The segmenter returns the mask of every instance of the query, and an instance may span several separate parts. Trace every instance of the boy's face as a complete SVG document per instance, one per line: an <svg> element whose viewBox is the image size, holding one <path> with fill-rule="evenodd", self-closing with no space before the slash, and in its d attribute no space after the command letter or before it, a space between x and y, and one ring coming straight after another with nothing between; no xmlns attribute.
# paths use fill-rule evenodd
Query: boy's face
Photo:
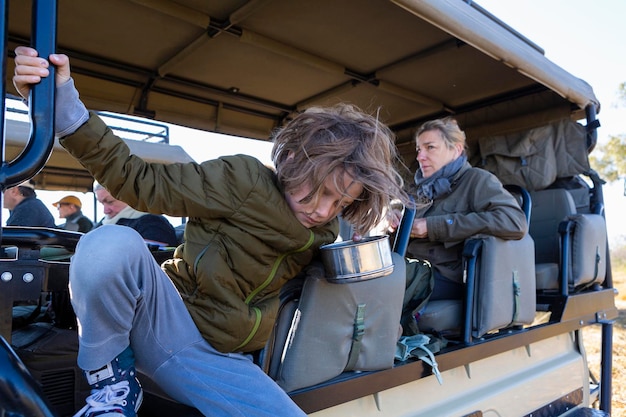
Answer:
<svg viewBox="0 0 626 417"><path fill-rule="evenodd" d="M303 226L310 228L321 226L327 223L333 219L360 196L363 190L363 185L354 181L354 178L349 173L342 169L337 169L327 176L321 188L320 194L318 198L311 198L307 197L312 189L311 185L307 184L296 190L286 193L286 200L292 211Z"/></svg>

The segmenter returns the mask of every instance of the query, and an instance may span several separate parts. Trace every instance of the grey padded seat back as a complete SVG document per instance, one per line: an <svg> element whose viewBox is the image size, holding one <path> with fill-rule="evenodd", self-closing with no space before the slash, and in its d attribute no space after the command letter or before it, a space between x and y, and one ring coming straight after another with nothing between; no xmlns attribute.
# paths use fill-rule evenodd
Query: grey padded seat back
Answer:
<svg viewBox="0 0 626 417"><path fill-rule="evenodd" d="M332 283L327 280L322 266L313 264L308 267L300 293L291 298L285 297L264 355L261 366L285 391L289 392L321 383L336 377L345 372L378 370L391 368L394 364L396 344L401 331L400 320L406 282L406 269L404 258L396 253L392 253L394 269L391 274L382 277L348 283Z"/></svg>
<svg viewBox="0 0 626 417"><path fill-rule="evenodd" d="M579 214L568 218L568 227L570 234L566 236L567 241L567 283L570 288L586 288L594 284L602 284L606 278L607 258L607 234L605 218L601 215L595 214Z"/></svg>
<svg viewBox="0 0 626 417"><path fill-rule="evenodd" d="M560 237L558 230L559 224L570 216L576 214L576 205L569 191L562 189L546 189L531 192L532 206L529 228L529 232L535 243L536 280L537 290L557 290L559 286L559 280L561 248Z"/></svg>
<svg viewBox="0 0 626 417"><path fill-rule="evenodd" d="M529 233L535 242L536 260L537 263L554 263L558 264L560 261L560 242L558 230L559 224L571 215L576 214L576 207L573 199L570 193L564 189L547 189L545 190L531 192L532 202L531 220L529 226Z"/></svg>
<svg viewBox="0 0 626 417"><path fill-rule="evenodd" d="M467 268L468 282L472 276L475 288L473 295L468 294L464 304L471 305L471 328L464 331L478 338L493 331L531 323L534 318L536 307L536 294L534 251L534 241L527 235L520 240L505 240L490 236L478 236L468 241L482 240L482 249L476 258L468 258L468 262L475 261L474 274ZM429 302L420 316L418 323L420 330L424 332L432 332L450 336L460 332L464 325L463 300L438 300Z"/></svg>
<svg viewBox="0 0 626 417"><path fill-rule="evenodd" d="M529 231L535 242L537 267L536 265L537 290L560 290L564 293L571 289L584 288L596 283L600 284L605 280L607 258L606 253L607 240L605 219L602 215L590 213L579 203L579 211L570 191L563 189L548 189L531 193L533 205ZM584 196L579 192L579 200Z"/></svg>
<svg viewBox="0 0 626 417"><path fill-rule="evenodd" d="M536 308L535 249L533 240L527 233L521 240L505 240L491 236L482 237L483 243L483 249L477 263L477 277L475 285L472 333L473 337L481 337L490 331L532 323L534 319Z"/></svg>

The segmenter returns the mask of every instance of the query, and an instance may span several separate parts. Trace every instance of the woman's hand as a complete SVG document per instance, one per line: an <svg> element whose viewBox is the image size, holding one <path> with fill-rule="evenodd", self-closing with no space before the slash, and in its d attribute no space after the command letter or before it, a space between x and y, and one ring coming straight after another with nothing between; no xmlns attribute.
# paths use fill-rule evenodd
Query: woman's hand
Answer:
<svg viewBox="0 0 626 417"><path fill-rule="evenodd" d="M416 218L413 222L410 234L410 238L424 238L428 237L427 222L425 218ZM394 209L389 213L388 218L389 225L388 226L388 231L391 233L395 232L399 226L402 219L402 211Z"/></svg>
<svg viewBox="0 0 626 417"><path fill-rule="evenodd" d="M425 218L418 218L416 219L415 219L412 226L411 231L410 237L413 238L424 238L428 237L427 222Z"/></svg>
<svg viewBox="0 0 626 417"><path fill-rule="evenodd" d="M42 78L48 77L50 73L49 68L50 62L57 67L55 81L57 87L69 81L70 77L70 69L69 58L63 54L50 54L49 61L38 56L38 52L33 48L22 46L15 48L15 70L13 79L13 83L18 93L24 98L28 98L32 85L40 82Z"/></svg>

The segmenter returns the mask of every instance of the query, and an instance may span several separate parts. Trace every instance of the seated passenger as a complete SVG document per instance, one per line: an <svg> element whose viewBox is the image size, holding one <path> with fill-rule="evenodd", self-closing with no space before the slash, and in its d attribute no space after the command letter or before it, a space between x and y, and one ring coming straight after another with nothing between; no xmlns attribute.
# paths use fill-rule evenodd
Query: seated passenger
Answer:
<svg viewBox="0 0 626 417"><path fill-rule="evenodd" d="M64 218L67 222L57 227L67 230L85 233L91 230L94 226L93 222L81 212L82 202L77 196L69 195L52 204L58 209L60 218Z"/></svg>
<svg viewBox="0 0 626 417"><path fill-rule="evenodd" d="M407 251L407 257L428 260L435 271L435 285L430 300L447 299L461 299L464 295L462 252L465 240L476 234L488 234L504 239L521 239L527 232L528 227L524 213L516 200L503 186L496 176L485 170L471 166L467 161L465 134L453 118L446 118L427 122L419 128L416 134L417 159L419 166L412 191L417 206L416 215L411 232L411 238Z"/></svg>
<svg viewBox="0 0 626 417"><path fill-rule="evenodd" d="M94 183L94 192L98 201L103 205L105 217L95 226L98 227L104 224L114 224L131 227L137 231L147 243L162 246L178 246L178 241L175 230L171 223L162 215L158 215L142 212L134 209L124 202L115 198L99 183Z"/></svg>
<svg viewBox="0 0 626 417"><path fill-rule="evenodd" d="M28 180L16 186L8 188L4 191L4 207L11 211L6 223L7 226L46 227L52 228L56 228L54 218L43 202L36 197L35 186L33 180Z"/></svg>

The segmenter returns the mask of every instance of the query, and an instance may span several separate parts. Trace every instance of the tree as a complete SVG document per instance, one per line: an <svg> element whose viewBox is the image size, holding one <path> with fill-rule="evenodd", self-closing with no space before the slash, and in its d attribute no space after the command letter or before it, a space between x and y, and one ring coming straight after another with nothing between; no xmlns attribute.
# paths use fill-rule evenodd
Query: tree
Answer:
<svg viewBox="0 0 626 417"><path fill-rule="evenodd" d="M612 136L607 143L598 145L594 151L594 154L590 156L590 163L592 168L599 173L602 178L609 182L620 179L626 172L626 135L620 135L618 136Z"/></svg>
<svg viewBox="0 0 626 417"><path fill-rule="evenodd" d="M599 173L601 177L609 182L615 181L626 176L626 135L610 136L608 143L602 144L598 144L594 150L594 154L590 156L590 163L592 168ZM621 104L626 105L626 81L619 85L618 96Z"/></svg>

